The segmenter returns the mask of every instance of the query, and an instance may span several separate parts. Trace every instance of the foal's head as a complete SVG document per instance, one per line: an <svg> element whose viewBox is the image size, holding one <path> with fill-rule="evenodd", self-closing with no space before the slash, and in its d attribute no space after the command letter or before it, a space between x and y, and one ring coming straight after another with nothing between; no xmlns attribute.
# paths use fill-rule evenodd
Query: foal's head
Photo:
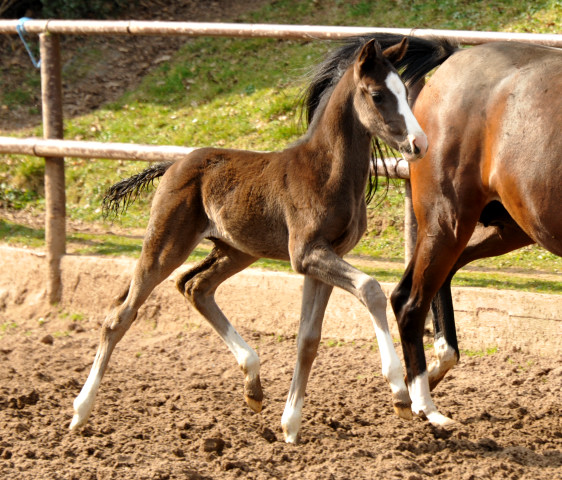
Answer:
<svg viewBox="0 0 562 480"><path fill-rule="evenodd" d="M376 39L369 41L362 49L353 67L356 90L354 100L354 106L360 121L370 134L380 138L393 148L397 150L409 161L415 161L424 156L427 150L427 138L414 116L408 104L406 88L399 75L393 65L403 57L408 47L408 41L405 37L401 42L382 51Z"/></svg>

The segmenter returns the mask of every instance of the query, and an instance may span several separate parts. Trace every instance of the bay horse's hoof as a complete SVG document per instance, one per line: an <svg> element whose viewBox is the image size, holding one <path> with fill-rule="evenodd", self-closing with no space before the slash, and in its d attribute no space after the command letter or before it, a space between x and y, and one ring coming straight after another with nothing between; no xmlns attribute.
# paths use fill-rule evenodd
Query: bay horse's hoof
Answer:
<svg viewBox="0 0 562 480"><path fill-rule="evenodd" d="M396 414L401 418L407 420L413 420L413 416L410 405L396 404L393 406Z"/></svg>
<svg viewBox="0 0 562 480"><path fill-rule="evenodd" d="M430 423L434 426L445 428L450 428L456 426L457 422L450 418L443 415L437 411L434 411L429 413L425 413L425 416Z"/></svg>

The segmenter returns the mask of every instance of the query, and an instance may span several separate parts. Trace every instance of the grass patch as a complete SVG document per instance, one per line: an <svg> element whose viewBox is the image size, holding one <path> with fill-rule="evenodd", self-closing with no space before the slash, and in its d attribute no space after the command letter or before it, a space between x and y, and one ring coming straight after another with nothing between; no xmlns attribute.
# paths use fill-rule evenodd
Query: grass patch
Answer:
<svg viewBox="0 0 562 480"><path fill-rule="evenodd" d="M534 277L511 275L509 271L485 272L476 272L461 269L453 279L453 286L460 286L505 289L521 290L541 293L562 294L562 281L546 280ZM67 237L67 252L77 255L127 256L135 258L139 257L142 247L142 237L110 234L76 233L69 233ZM5 220L0 219L0 242L14 246L41 249L45 249L44 228L33 228ZM397 267L390 267L380 268L367 266L360 256L353 256L347 260L364 272L381 282L394 283L399 281L404 271L403 259L386 257L385 260L395 261ZM293 272L289 261L267 259L260 259L251 266L276 271ZM211 251L211 245L203 242L190 255L187 262L197 262L203 260Z"/></svg>
<svg viewBox="0 0 562 480"><path fill-rule="evenodd" d="M332 339L328 339L324 341L321 341L321 345L329 348L338 347L342 347L346 346L346 342L342 340Z"/></svg>
<svg viewBox="0 0 562 480"><path fill-rule="evenodd" d="M1 324L0 325L0 334L3 334L18 328L18 327L17 323L13 322L5 322Z"/></svg>
<svg viewBox="0 0 562 480"><path fill-rule="evenodd" d="M80 322L84 321L84 314L78 313L73 313L64 311L59 314L60 318L69 320L73 322Z"/></svg>
<svg viewBox="0 0 562 480"><path fill-rule="evenodd" d="M14 223L6 220L0 219L0 241L9 245L36 248L44 248L45 242L44 238L45 234L44 229L37 229Z"/></svg>
<svg viewBox="0 0 562 480"><path fill-rule="evenodd" d="M493 346L485 349L479 350L465 350L461 349L460 351L461 355L463 355L469 357L481 357L493 355L497 354L499 352L499 348L497 346Z"/></svg>
<svg viewBox="0 0 562 480"><path fill-rule="evenodd" d="M519 290L539 293L554 294L562 294L562 281L546 280L524 277L517 277L507 274L485 273L479 273L469 272L461 270L457 274L453 279L452 286L465 286L486 288L507 289Z"/></svg>
<svg viewBox="0 0 562 480"><path fill-rule="evenodd" d="M544 280L536 278L522 277L518 277L505 273L488 273L472 272L461 269L453 279L452 286L473 287L518 290L538 293L555 294L562 295L562 282L553 280ZM361 270L380 281L383 282L395 283L399 281L403 273L403 268L388 269L361 267Z"/></svg>
<svg viewBox="0 0 562 480"><path fill-rule="evenodd" d="M60 338L69 337L70 335L70 331L66 330L62 331L57 331L53 333L53 337L56 338Z"/></svg>

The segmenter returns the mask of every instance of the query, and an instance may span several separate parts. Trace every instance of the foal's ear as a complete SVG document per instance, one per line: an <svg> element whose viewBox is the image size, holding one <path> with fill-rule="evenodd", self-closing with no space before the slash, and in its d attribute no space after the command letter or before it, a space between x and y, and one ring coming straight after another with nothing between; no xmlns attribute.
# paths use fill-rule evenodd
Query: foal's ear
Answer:
<svg viewBox="0 0 562 480"><path fill-rule="evenodd" d="M386 49L382 52L383 56L385 57L394 65L403 58L407 51L408 47L408 38L404 37L401 42L390 47Z"/></svg>
<svg viewBox="0 0 562 480"><path fill-rule="evenodd" d="M355 63L355 68L354 68L356 77L360 77L362 73L369 65L373 61L377 58L381 58L382 54L380 45L375 38L366 43L362 48Z"/></svg>

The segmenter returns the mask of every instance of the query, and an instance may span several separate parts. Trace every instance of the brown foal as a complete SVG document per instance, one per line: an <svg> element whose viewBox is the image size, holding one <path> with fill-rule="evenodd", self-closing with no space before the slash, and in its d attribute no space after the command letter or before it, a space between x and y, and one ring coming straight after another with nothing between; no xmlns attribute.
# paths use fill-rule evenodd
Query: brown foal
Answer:
<svg viewBox="0 0 562 480"><path fill-rule="evenodd" d="M406 89L393 65L407 50L407 40L383 50L376 41L370 41L321 101L310 127L302 139L284 151L264 153L211 148L198 149L178 162L156 165L113 186L108 193L108 205L118 210L121 201L156 178L162 176L154 198L141 255L136 265L130 286L107 316L101 330L101 341L88 379L74 403L75 414L70 427L74 431L86 423L112 351L134 320L140 307L154 288L182 264L200 241L206 237L214 243L214 248L207 258L179 278L176 284L180 291L207 320L231 350L245 376L245 399L253 411L261 411L263 395L259 376L260 364L257 354L239 335L215 302L214 293L220 284L261 257L290 260L295 271L305 275L296 366L282 420L286 442L297 442L306 385L319 343L324 312L334 285L347 290L366 306L372 318L381 354L383 375L390 384L395 408L399 415L411 417L410 402L401 366L388 330L386 311L387 300L378 282L345 262L341 257L356 245L366 228L365 190L370 171L372 138L378 136L413 162L427 151L427 139L408 106Z"/></svg>

